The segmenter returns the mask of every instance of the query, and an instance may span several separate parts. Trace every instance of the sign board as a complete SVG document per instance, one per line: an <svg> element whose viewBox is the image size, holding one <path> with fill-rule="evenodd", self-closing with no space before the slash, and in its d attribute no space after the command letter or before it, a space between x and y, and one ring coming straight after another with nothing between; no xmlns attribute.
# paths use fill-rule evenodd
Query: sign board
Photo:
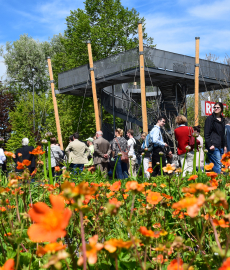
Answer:
<svg viewBox="0 0 230 270"><path fill-rule="evenodd" d="M206 101L201 101L201 116L208 116L212 114L214 110L213 108L216 102ZM223 103L224 109L228 106L227 105Z"/></svg>

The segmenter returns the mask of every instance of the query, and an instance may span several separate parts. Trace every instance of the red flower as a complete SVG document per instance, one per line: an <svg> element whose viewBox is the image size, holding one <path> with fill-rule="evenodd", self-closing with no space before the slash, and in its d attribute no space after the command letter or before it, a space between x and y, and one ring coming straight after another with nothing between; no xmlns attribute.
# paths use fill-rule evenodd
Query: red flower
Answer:
<svg viewBox="0 0 230 270"><path fill-rule="evenodd" d="M8 259L2 267L0 267L0 270L14 270L14 260L12 259Z"/></svg>
<svg viewBox="0 0 230 270"><path fill-rule="evenodd" d="M167 270L183 270L183 261L179 258L180 259L175 259L171 261L167 268Z"/></svg>

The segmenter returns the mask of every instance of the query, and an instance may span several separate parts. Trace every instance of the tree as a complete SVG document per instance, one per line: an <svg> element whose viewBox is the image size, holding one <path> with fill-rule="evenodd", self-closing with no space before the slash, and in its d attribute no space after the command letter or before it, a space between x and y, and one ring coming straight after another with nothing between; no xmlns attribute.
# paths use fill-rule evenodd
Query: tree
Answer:
<svg viewBox="0 0 230 270"><path fill-rule="evenodd" d="M130 10L122 6L120 0L85 0L85 10L80 9L71 11L71 15L66 18L67 26L64 37L60 37L64 50L54 56L53 65L55 76L57 82L57 74L59 73L88 63L87 39L91 41L93 57L94 61L96 61L114 54L137 47L139 42L137 37L138 29L138 21L143 21L143 37L145 44L152 45L153 39L147 36L144 23L145 19L140 17L138 12L134 8Z"/></svg>
<svg viewBox="0 0 230 270"><path fill-rule="evenodd" d="M0 137L5 139L3 140L5 141L10 137L11 129L11 125L9 121L9 113L14 107L14 97L12 93L10 93L6 88L5 90L3 86L0 86Z"/></svg>
<svg viewBox="0 0 230 270"><path fill-rule="evenodd" d="M41 91L43 92L50 88L49 83L47 64L47 58L48 56L52 57L56 52L60 52L62 45L60 41L60 36L54 36L50 42L41 42L37 41L25 34L20 36L20 39L13 42L7 42L5 48L6 52L4 55L2 51L2 53L7 69L7 80L6 84L12 91L20 94L26 91L33 91L33 82L34 84L34 88L37 92Z"/></svg>

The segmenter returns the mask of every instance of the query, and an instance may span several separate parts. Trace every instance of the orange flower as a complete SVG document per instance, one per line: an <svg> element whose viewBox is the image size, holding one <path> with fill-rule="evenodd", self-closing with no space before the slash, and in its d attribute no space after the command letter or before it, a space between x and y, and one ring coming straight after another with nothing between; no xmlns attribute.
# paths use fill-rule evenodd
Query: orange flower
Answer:
<svg viewBox="0 0 230 270"><path fill-rule="evenodd" d="M222 155L221 163L227 167L229 167L230 165L230 152L228 152Z"/></svg>
<svg viewBox="0 0 230 270"><path fill-rule="evenodd" d="M188 215L193 218L197 216L201 207L202 207L205 202L205 198L203 194L200 194L198 198L194 197L187 197L172 205L172 208L180 210L184 208L188 209L187 210Z"/></svg>
<svg viewBox="0 0 230 270"><path fill-rule="evenodd" d="M211 171L213 169L214 165L214 163L211 163L204 166L204 167L206 171Z"/></svg>
<svg viewBox="0 0 230 270"><path fill-rule="evenodd" d="M18 156L21 157L23 155L20 153L18 153Z"/></svg>
<svg viewBox="0 0 230 270"><path fill-rule="evenodd" d="M218 270L229 270L230 268L230 258L227 258L226 260Z"/></svg>
<svg viewBox="0 0 230 270"><path fill-rule="evenodd" d="M152 225L154 226L152 227L157 228L161 228L161 224L160 223L156 223Z"/></svg>
<svg viewBox="0 0 230 270"><path fill-rule="evenodd" d="M133 242L131 241L124 241L121 239L111 239L107 241L104 244L104 248L111 253L114 253L117 249L118 248L124 248L129 249L133 244Z"/></svg>
<svg viewBox="0 0 230 270"><path fill-rule="evenodd" d="M126 184L126 191L130 191L130 190L138 192L142 192L144 188L144 185L142 184L138 184L138 182L136 181L128 181Z"/></svg>
<svg viewBox="0 0 230 270"><path fill-rule="evenodd" d="M215 189L214 187L210 187L202 183L193 183L195 184L190 184L189 187L186 187L182 188L182 192L187 193L187 192L190 193L198 193L203 192L205 193Z"/></svg>
<svg viewBox="0 0 230 270"><path fill-rule="evenodd" d="M33 208L30 209L28 213L31 219L35 223L30 226L27 232L29 237L31 241L36 242L55 242L59 237L63 237L67 234L65 229L68 225L71 214L71 210L67 208L65 210L65 205L64 198L59 195L58 196L50 195L50 201L53 207L53 208L48 207L46 203L40 202L33 205Z"/></svg>
<svg viewBox="0 0 230 270"><path fill-rule="evenodd" d="M155 192L149 192L148 196L147 197L147 202L151 204L157 204L164 198L159 194L161 193Z"/></svg>
<svg viewBox="0 0 230 270"><path fill-rule="evenodd" d="M89 245L87 242L86 247L86 256L90 264L95 264L97 261L97 252L101 250L103 248L103 244L99 243L97 243L98 239L98 235L94 235L93 237L89 238ZM78 261L77 263L79 266L83 264L83 256L81 256Z"/></svg>
<svg viewBox="0 0 230 270"><path fill-rule="evenodd" d="M14 270L14 260L12 259L8 259L2 267L0 267L0 270Z"/></svg>
<svg viewBox="0 0 230 270"><path fill-rule="evenodd" d="M167 268L167 270L183 270L183 260L182 262L181 258L177 258L179 259L173 259L170 263Z"/></svg>
<svg viewBox="0 0 230 270"><path fill-rule="evenodd" d="M41 146L37 146L37 148L33 149L32 152L28 152L31 154L36 155L42 155L46 152L41 150L42 147Z"/></svg>
<svg viewBox="0 0 230 270"><path fill-rule="evenodd" d="M167 199L173 199L173 197L166 194L162 193L162 196L166 198Z"/></svg>
<svg viewBox="0 0 230 270"><path fill-rule="evenodd" d="M13 234L9 232L5 234L3 235L5 236L11 236Z"/></svg>
<svg viewBox="0 0 230 270"><path fill-rule="evenodd" d="M31 161L24 159L26 160L23 160L22 164L21 162L17 162L17 166L18 164L17 169L20 170L21 170L25 168L26 167L30 166L31 162Z"/></svg>
<svg viewBox="0 0 230 270"><path fill-rule="evenodd" d="M216 220L218 219L213 219L213 222L214 226L219 226L223 228L229 227L229 222L224 220L225 219Z"/></svg>
<svg viewBox="0 0 230 270"><path fill-rule="evenodd" d="M4 152L5 156L12 158L15 158L15 154L11 152L6 151Z"/></svg>
<svg viewBox="0 0 230 270"><path fill-rule="evenodd" d="M207 172L206 174L208 177L215 178L219 175L218 174L214 172Z"/></svg>
<svg viewBox="0 0 230 270"><path fill-rule="evenodd" d="M113 198L109 200L109 203L115 205L115 207L119 208L121 206L121 202L116 199L118 198Z"/></svg>
<svg viewBox="0 0 230 270"><path fill-rule="evenodd" d="M112 197L115 193L116 192L109 192L111 193L107 193L106 196L108 198Z"/></svg>
<svg viewBox="0 0 230 270"><path fill-rule="evenodd" d="M60 171L60 167L59 166L55 166L55 171L58 172Z"/></svg>
<svg viewBox="0 0 230 270"><path fill-rule="evenodd" d="M144 226L141 226L139 230L139 232L143 235L147 237L158 238L160 237L160 232L158 231L146 230L148 229Z"/></svg>
<svg viewBox="0 0 230 270"><path fill-rule="evenodd" d="M121 180L117 181L114 183L113 184L110 188L111 191L119 191L119 190L121 186L121 181L119 181Z"/></svg>
<svg viewBox="0 0 230 270"><path fill-rule="evenodd" d="M129 195L127 194L122 194L122 195L124 199L125 201Z"/></svg>
<svg viewBox="0 0 230 270"><path fill-rule="evenodd" d="M55 243L52 243L45 245L45 247L38 246L36 253L36 255L40 257L47 253L55 252L61 250L62 250L66 248L66 245L62 245L64 244L62 242L56 243L58 242L53 242Z"/></svg>
<svg viewBox="0 0 230 270"><path fill-rule="evenodd" d="M189 177L188 181L194 180L198 178L198 176L197 175L193 175Z"/></svg>
<svg viewBox="0 0 230 270"><path fill-rule="evenodd" d="M168 185L164 184L161 184L160 187L162 188L164 188Z"/></svg>
<svg viewBox="0 0 230 270"><path fill-rule="evenodd" d="M37 168L35 168L35 169L31 174L31 176L34 176L37 172Z"/></svg>
<svg viewBox="0 0 230 270"><path fill-rule="evenodd" d="M153 168L149 168L148 167L147 172L152 173L153 173Z"/></svg>
<svg viewBox="0 0 230 270"><path fill-rule="evenodd" d="M69 195L71 196L92 195L96 192L97 188L96 186L89 187L89 186L88 182L82 182L76 186L74 185L76 184L72 183L66 181L61 185L61 189L65 192L63 193L68 196Z"/></svg>
<svg viewBox="0 0 230 270"><path fill-rule="evenodd" d="M225 214L224 210L217 210L215 214L215 215L219 216L223 216Z"/></svg>
<svg viewBox="0 0 230 270"><path fill-rule="evenodd" d="M157 262L161 263L161 265L164 261L162 253L161 255L160 253L157 257Z"/></svg>
<svg viewBox="0 0 230 270"><path fill-rule="evenodd" d="M168 163L167 165L166 163L166 167L163 167L163 171L169 174L171 174L176 168L174 166L170 166L172 165Z"/></svg>

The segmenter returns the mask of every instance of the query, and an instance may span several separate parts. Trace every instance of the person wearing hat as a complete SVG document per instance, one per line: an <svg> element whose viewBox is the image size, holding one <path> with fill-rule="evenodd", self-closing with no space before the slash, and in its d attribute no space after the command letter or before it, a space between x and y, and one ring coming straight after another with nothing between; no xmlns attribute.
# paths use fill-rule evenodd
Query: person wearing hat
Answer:
<svg viewBox="0 0 230 270"><path fill-rule="evenodd" d="M97 139L93 141L94 147L94 155L93 159L94 161L94 165L103 172L104 172L104 177L106 177L108 172L108 168L109 158L111 153L111 149L110 144L107 140L103 138L103 132L101 131L97 131L96 134Z"/></svg>
<svg viewBox="0 0 230 270"><path fill-rule="evenodd" d="M93 143L94 139L90 137L86 139L87 144L89 149L90 149L90 155L88 157L88 163L87 163L83 166L88 169L90 171L92 171L94 168L93 156L94 152L94 148Z"/></svg>

